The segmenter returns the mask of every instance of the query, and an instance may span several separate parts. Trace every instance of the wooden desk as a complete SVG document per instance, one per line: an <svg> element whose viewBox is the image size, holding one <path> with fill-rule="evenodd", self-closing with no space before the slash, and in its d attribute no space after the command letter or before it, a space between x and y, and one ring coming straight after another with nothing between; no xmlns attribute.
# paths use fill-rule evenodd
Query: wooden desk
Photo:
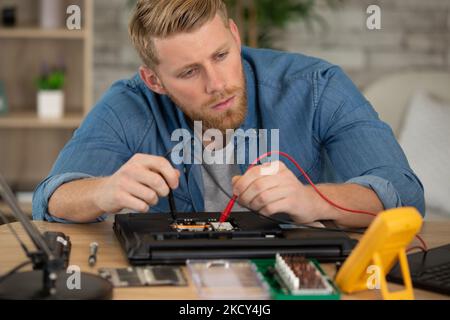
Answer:
<svg viewBox="0 0 450 320"><path fill-rule="evenodd" d="M97 273L97 268L112 267L127 267L128 263L112 230L112 221L106 221L98 224L82 225L71 225L55 224L44 222L34 222L41 232L50 231L60 231L71 237L72 245L72 251L69 264L79 266L83 272ZM190 284L186 287L163 287L141 288L120 288L114 290L114 299L199 299L188 273L184 272ZM27 259L16 240L4 224L0 229L0 274L4 273ZM450 222L426 222L421 233L430 248L450 243ZM343 295L342 299L380 299L379 290L369 290L350 295ZM93 241L99 242L98 260L94 268L89 267L87 261L89 253L89 244ZM415 299L448 299L450 297L421 290L415 290ZM12 224L26 244L30 242L18 222ZM334 277L335 269L334 264L323 264L322 266L329 276ZM398 290L399 286L392 284L391 290ZM29 249L34 247L30 244Z"/></svg>

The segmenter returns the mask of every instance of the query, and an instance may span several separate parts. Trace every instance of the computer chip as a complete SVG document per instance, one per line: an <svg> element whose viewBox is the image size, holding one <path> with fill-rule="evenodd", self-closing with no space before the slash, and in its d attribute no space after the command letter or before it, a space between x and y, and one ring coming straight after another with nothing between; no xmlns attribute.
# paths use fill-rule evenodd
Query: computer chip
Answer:
<svg viewBox="0 0 450 320"><path fill-rule="evenodd" d="M211 224L212 228L216 231L233 231L234 229L233 225L229 222L212 222Z"/></svg>
<svg viewBox="0 0 450 320"><path fill-rule="evenodd" d="M205 221L196 220L190 219L187 219L183 220L178 220L170 226L174 229L179 232L186 231L191 232L195 232L210 231L211 229L210 223Z"/></svg>

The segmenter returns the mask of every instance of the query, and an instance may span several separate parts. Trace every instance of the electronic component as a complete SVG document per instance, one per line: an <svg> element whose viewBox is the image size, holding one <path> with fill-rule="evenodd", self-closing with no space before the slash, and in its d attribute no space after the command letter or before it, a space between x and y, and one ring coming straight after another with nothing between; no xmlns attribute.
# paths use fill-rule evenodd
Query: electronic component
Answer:
<svg viewBox="0 0 450 320"><path fill-rule="evenodd" d="M90 245L89 250L90 248L90 254L88 258L88 262L91 267L95 265L97 260L98 244L97 242L91 242Z"/></svg>
<svg viewBox="0 0 450 320"><path fill-rule="evenodd" d="M69 260L71 249L71 244L70 237L65 235L64 233L58 232L54 232L48 231L43 234L45 240L49 248L53 254L57 258L62 258L64 262L64 268L68 268L69 264Z"/></svg>
<svg viewBox="0 0 450 320"><path fill-rule="evenodd" d="M177 231L180 232L184 231L197 232L209 231L210 227L211 226L207 223L202 221L191 221L185 220L187 221L178 221L171 225L172 228Z"/></svg>
<svg viewBox="0 0 450 320"><path fill-rule="evenodd" d="M214 232L233 231L237 228L230 222L220 222L212 218L204 220L198 219L178 219L170 226L175 230L179 232L187 231L188 232Z"/></svg>
<svg viewBox="0 0 450 320"><path fill-rule="evenodd" d="M220 258L224 259L253 258L270 258L274 259L275 253L297 253L316 258L321 261L332 261L341 260L348 256L356 242L342 232L326 232L322 230L306 229L295 229L289 230L281 229L278 223L261 216L255 215L248 212L233 212L233 216L225 223L219 223L220 212L178 212L175 221L166 213L154 213L150 215L135 214L115 215L114 230L122 246L129 261L133 265L184 263L188 259L201 259Z"/></svg>
<svg viewBox="0 0 450 320"><path fill-rule="evenodd" d="M283 255L277 254L275 261L275 269L278 275L281 279L284 285L288 288L290 293L294 295L327 295L332 293L333 289L330 285L327 280L312 262L300 255Z"/></svg>
<svg viewBox="0 0 450 320"><path fill-rule="evenodd" d="M170 266L148 266L146 267L112 268L105 268L99 269L100 276L110 281L114 287L130 287L153 286L186 286L187 283L180 267Z"/></svg>
<svg viewBox="0 0 450 320"><path fill-rule="evenodd" d="M379 272L378 276L380 288L383 299L414 299L414 293L405 249L414 238L421 228L423 221L422 217L418 211L412 207L401 207L380 212L374 220L351 254L340 269L335 278L336 283L343 292L350 293L368 289L368 279L373 276L368 271L368 267L376 267ZM386 275L397 261L400 266L400 271L403 277L404 289L393 292L390 291L386 280Z"/></svg>
<svg viewBox="0 0 450 320"><path fill-rule="evenodd" d="M211 224L212 228L216 231L233 231L234 229L233 225L229 222L212 222Z"/></svg>

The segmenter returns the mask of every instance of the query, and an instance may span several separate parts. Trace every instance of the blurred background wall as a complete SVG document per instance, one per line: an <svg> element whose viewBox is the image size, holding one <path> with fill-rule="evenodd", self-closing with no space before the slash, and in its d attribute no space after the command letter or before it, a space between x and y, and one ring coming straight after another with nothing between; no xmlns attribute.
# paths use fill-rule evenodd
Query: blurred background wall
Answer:
<svg viewBox="0 0 450 320"><path fill-rule="evenodd" d="M299 52L323 58L331 62L342 66L361 89L379 77L396 71L429 69L450 71L450 0L344 0L331 7L324 1L317 1L316 13L325 21L325 26L318 22L313 22L311 29L300 19L289 22L285 30L276 32L273 47L294 52ZM129 76L134 73L139 65L139 60L128 39L127 26L130 10L125 0L95 0L94 41L94 68L95 98L99 97L115 80ZM381 30L368 30L366 26L367 7L373 3L381 7Z"/></svg>

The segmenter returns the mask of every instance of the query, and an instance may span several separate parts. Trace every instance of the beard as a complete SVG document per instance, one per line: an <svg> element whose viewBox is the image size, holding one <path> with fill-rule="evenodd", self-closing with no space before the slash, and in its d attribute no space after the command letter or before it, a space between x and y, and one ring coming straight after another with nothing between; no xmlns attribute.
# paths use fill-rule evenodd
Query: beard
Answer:
<svg viewBox="0 0 450 320"><path fill-rule="evenodd" d="M241 87L231 87L216 95L198 108L188 108L178 101L174 96L169 93L168 95L171 99L192 122L197 121L202 121L203 130L212 129L216 129L224 133L225 133L227 129L235 129L241 126L245 119L247 114L247 91L245 85ZM234 95L234 105L224 111L217 111L213 109L213 106L226 99L233 97Z"/></svg>

